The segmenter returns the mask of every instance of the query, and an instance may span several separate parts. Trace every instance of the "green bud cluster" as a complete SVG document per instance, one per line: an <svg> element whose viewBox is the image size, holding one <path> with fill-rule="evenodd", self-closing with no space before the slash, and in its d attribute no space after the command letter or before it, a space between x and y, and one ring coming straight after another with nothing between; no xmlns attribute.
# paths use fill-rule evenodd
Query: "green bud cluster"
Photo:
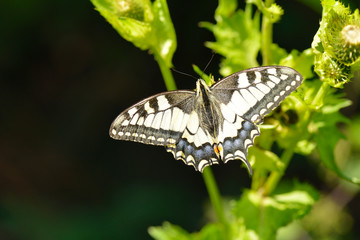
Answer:
<svg viewBox="0 0 360 240"><path fill-rule="evenodd" d="M345 83L349 82L354 70L353 66L357 66L360 58L360 17L358 9L352 14L351 10L343 5L339 2L334 0L322 0L323 10L323 17L318 31L314 38L312 45L315 55L315 70L319 75L322 81L329 83L332 87L342 87Z"/></svg>

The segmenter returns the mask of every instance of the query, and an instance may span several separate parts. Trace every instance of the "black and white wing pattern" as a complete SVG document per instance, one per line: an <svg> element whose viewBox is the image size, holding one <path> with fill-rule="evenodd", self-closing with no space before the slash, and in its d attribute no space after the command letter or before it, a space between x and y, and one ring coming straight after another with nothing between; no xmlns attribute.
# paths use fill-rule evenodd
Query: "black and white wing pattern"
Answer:
<svg viewBox="0 0 360 240"><path fill-rule="evenodd" d="M194 91L179 90L157 94L145 99L125 110L114 120L110 128L110 136L115 139L120 140L134 141L146 144L159 145L165 146L175 144L184 132L186 125L189 120L193 107L193 103L195 95Z"/></svg>
<svg viewBox="0 0 360 240"><path fill-rule="evenodd" d="M283 66L268 66L264 67L258 67L245 70L228 76L218 82L210 88L216 97L221 99L224 104L241 117L252 122L257 123L261 122L263 118L275 108L302 83L303 78L298 72L291 68Z"/></svg>
<svg viewBox="0 0 360 240"><path fill-rule="evenodd" d="M259 128L255 125L260 123L266 114L279 105L281 101L298 87L302 81L302 76L292 68L281 66L267 66L248 69L228 76L210 87L200 78L197 83L196 91L174 91L161 93L145 99L122 112L114 121L110 128L110 136L115 139L132 141L156 145L162 145L174 155L175 159L184 161L188 165L194 166L196 170L201 171L207 166L218 163L220 159L225 163L230 160L239 159L245 163L250 173L252 173L251 167L247 159L247 149L254 144L254 138L260 134Z"/></svg>

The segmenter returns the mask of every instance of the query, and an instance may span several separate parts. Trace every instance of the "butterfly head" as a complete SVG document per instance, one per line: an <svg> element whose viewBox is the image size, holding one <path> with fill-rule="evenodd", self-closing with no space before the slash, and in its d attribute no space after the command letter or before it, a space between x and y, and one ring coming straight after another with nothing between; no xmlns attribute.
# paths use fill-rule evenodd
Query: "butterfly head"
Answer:
<svg viewBox="0 0 360 240"><path fill-rule="evenodd" d="M198 79L197 83L196 84L196 96L199 97L203 97L201 98L207 97L209 92L210 92L210 88L209 87L203 79Z"/></svg>

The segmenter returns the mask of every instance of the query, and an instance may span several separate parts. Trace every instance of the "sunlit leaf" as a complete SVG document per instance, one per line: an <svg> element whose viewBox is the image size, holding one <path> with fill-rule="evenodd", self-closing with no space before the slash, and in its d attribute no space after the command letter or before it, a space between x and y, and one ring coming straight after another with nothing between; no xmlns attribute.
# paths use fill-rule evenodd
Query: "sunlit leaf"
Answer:
<svg viewBox="0 0 360 240"><path fill-rule="evenodd" d="M336 145L341 138L344 138L343 134L338 130L337 124L341 122L346 123L350 121L338 111L342 108L350 105L352 103L350 101L341 97L341 95L332 93L327 96L324 101L324 105L320 111L313 115L313 125L317 130L316 134L314 134L314 139L317 145L317 149L319 153L320 158L326 167L333 171L340 177L353 183L360 184L360 179L352 177L346 176L344 172L337 166L334 152Z"/></svg>
<svg viewBox="0 0 360 240"><path fill-rule="evenodd" d="M278 171L283 170L284 166L284 165L280 160L278 156L272 152L265 150L260 149L256 147L251 147L248 152L248 159L251 164L254 164L253 167L257 171Z"/></svg>
<svg viewBox="0 0 360 240"><path fill-rule="evenodd" d="M280 65L288 66L293 68L300 72L305 79L309 79L313 77L313 73L312 69L314 62L314 55L312 50L311 49L307 49L302 52L300 52L296 50L292 50L290 54L284 58L280 60Z"/></svg>
<svg viewBox="0 0 360 240"><path fill-rule="evenodd" d="M311 186L304 184L296 184L291 191L273 196L263 196L257 192L251 191L245 192L235 206L234 211L235 216L243 220L246 227L246 234L250 236L255 234L258 239L275 239L276 233L279 228L288 224L294 220L301 218L308 213L318 197L317 193Z"/></svg>
<svg viewBox="0 0 360 240"><path fill-rule="evenodd" d="M219 10L218 14L225 14L220 17L217 14L217 23L214 24L206 22L202 22L200 26L204 27L213 32L216 42L206 42L206 46L210 48L224 57L221 66L220 73L225 76L237 71L248 68L258 66L257 58L260 47L260 33L259 29L260 23L260 16L258 12L254 14L249 3L246 7L245 11L240 9L230 15L227 13L233 11L233 7L227 10Z"/></svg>
<svg viewBox="0 0 360 240"><path fill-rule="evenodd" d="M176 48L176 37L174 28L170 16L167 5L166 0L155 0L152 4L150 0L121 0L117 1L111 0L91 0L92 2L100 13L114 28L124 39L133 43L137 47L143 50L149 50L164 60L168 67L172 66L171 60Z"/></svg>
<svg viewBox="0 0 360 240"><path fill-rule="evenodd" d="M190 240L192 239L190 234L180 227L181 226L174 225L168 222L164 222L162 226L154 227L149 227L148 231L150 235L150 236L157 240Z"/></svg>

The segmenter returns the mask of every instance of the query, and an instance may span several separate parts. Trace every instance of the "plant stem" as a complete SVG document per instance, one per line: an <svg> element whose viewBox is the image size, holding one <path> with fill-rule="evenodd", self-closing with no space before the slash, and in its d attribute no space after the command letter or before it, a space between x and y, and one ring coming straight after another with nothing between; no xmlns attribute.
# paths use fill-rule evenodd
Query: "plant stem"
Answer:
<svg viewBox="0 0 360 240"><path fill-rule="evenodd" d="M262 53L263 63L261 63L265 66L268 65L273 64L273 60L271 52L272 41L273 35L273 24L271 20L267 15L263 13L262 26ZM265 0L265 7L269 7L273 2L273 0Z"/></svg>
<svg viewBox="0 0 360 240"><path fill-rule="evenodd" d="M296 147L297 140L292 144L290 144L288 148L284 150L284 152L282 154L280 159L283 164L284 162L284 166L286 166L280 171L272 171L266 182L264 187L264 191L263 193L265 196L270 195L277 186L279 182L284 174L287 167L294 153L295 145Z"/></svg>
<svg viewBox="0 0 360 240"><path fill-rule="evenodd" d="M226 237L228 235L227 232L228 224L225 217L223 207L222 200L215 180L212 171L210 167L206 167L208 168L205 168L202 175L210 198L211 203L215 211L219 223L223 225Z"/></svg>
<svg viewBox="0 0 360 240"><path fill-rule="evenodd" d="M329 89L329 85L325 82L323 82L316 95L313 100L312 105L313 107L318 108L323 104L323 100Z"/></svg>
<svg viewBox="0 0 360 240"><path fill-rule="evenodd" d="M168 91L175 90L177 89L172 73L170 69L167 65L163 58L154 50L153 53L156 60L160 68L165 84Z"/></svg>

